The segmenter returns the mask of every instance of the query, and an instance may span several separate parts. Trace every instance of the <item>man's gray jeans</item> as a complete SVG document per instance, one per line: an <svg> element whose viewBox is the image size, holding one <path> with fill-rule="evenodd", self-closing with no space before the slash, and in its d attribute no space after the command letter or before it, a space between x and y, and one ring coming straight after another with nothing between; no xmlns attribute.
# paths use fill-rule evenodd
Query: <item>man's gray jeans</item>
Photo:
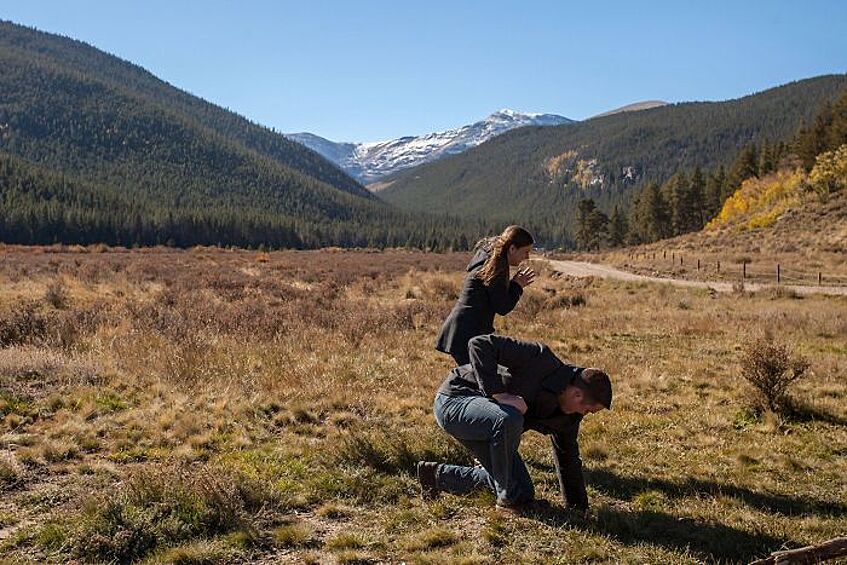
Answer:
<svg viewBox="0 0 847 565"><path fill-rule="evenodd" d="M515 407L497 404L493 399L480 396L453 397L438 393L435 399L433 409L436 420L440 427L471 451L482 466L473 467L444 464L437 466L436 481L439 489L456 494L465 494L477 489L489 489L495 493L498 505L513 506L534 500L534 488L526 466L518 453L524 422L523 416Z"/></svg>

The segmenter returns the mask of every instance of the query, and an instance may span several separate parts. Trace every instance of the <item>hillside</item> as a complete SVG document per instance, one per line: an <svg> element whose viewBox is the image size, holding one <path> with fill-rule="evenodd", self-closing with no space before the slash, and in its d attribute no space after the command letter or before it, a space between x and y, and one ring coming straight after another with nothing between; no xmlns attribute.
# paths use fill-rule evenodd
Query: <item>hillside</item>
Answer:
<svg viewBox="0 0 847 565"><path fill-rule="evenodd" d="M537 232L543 242L559 242L570 239L577 201L590 196L601 208L609 212L616 203L627 207L634 193L648 181L663 182L679 170L700 166L706 170L728 165L746 143L788 140L802 123L811 121L824 103L835 98L847 85L847 75L830 75L800 81L728 102L692 102L612 115L554 128L524 128L509 132L463 154L407 171L386 180L394 182L379 194L388 201L410 210L450 211L467 215L483 214L492 219L524 223Z"/></svg>
<svg viewBox="0 0 847 565"><path fill-rule="evenodd" d="M649 100L647 101L638 102L630 104L592 116L592 118L598 118L613 115L618 113L638 111L665 106L669 103L658 100Z"/></svg>
<svg viewBox="0 0 847 565"><path fill-rule="evenodd" d="M101 123L110 117L109 109L118 103L128 103L122 110L133 110L136 115L157 121L162 118L181 120L197 134L217 134L310 177L350 193L366 196L367 192L330 162L280 134L172 86L138 66L73 39L43 32L0 20L0 60L2 64L0 110L1 122L11 128L4 130L4 148L25 157L24 146L33 152L44 143L73 145L87 134L93 135L95 141L103 146L144 142L131 138L119 122L109 131L93 129L94 124L74 123L84 110L96 110ZM70 139L42 139L51 134L66 134L73 130ZM81 103L80 109L62 104ZM132 108L130 104L140 104L142 108Z"/></svg>
<svg viewBox="0 0 847 565"><path fill-rule="evenodd" d="M820 272L822 284L847 284L847 145L819 156L811 172L783 170L759 179L750 178L727 200L718 216L700 231L646 245L600 254L599 260L635 271L714 279L738 279L744 270L742 264L747 263L746 271L748 278L776 282L776 264L780 265L780 282L815 283ZM698 259L703 269L694 269ZM717 261L722 261L721 269L717 270Z"/></svg>
<svg viewBox="0 0 847 565"><path fill-rule="evenodd" d="M206 244L319 246L324 245L438 245L475 237L480 229L457 226L455 221L402 213L373 197L367 190L320 155L238 115L172 87L141 68L77 41L4 22L0 22L0 214L8 225L26 227L10 231L16 243L89 243L96 241L123 245L173 243L177 245Z"/></svg>

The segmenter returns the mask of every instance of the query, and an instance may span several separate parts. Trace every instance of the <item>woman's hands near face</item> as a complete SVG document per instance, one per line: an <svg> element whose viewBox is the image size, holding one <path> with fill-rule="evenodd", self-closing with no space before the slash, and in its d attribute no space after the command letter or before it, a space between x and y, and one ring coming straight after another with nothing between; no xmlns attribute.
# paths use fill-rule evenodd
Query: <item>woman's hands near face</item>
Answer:
<svg viewBox="0 0 847 565"><path fill-rule="evenodd" d="M518 284L523 288L533 283L535 279L536 273L532 268L528 267L523 267L517 271L517 273L513 276L512 280Z"/></svg>

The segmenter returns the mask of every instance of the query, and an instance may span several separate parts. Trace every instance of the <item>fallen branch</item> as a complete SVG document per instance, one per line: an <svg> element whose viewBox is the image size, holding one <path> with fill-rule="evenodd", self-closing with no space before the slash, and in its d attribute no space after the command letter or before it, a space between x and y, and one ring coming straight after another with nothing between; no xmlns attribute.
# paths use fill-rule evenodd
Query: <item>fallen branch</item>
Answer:
<svg viewBox="0 0 847 565"><path fill-rule="evenodd" d="M752 562L751 565L763 565L810 564L828 560L847 555L847 537L840 537L819 544L791 550L773 552L769 557Z"/></svg>

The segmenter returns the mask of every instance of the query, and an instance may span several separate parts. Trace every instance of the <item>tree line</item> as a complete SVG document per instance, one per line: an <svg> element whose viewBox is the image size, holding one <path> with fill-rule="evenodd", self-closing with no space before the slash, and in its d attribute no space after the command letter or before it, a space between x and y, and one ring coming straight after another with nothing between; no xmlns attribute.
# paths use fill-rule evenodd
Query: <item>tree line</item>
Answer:
<svg viewBox="0 0 847 565"><path fill-rule="evenodd" d="M112 245L234 245L246 247L405 246L426 249L466 249L481 236L499 232L508 222L525 224L543 246L596 246L649 239L694 229L716 211L744 174L758 175L784 158L785 147L778 143L749 148L745 162L724 171L715 165L729 162L737 148L750 139L778 139L847 80L843 75L814 78L730 102L683 104L551 128L521 128L461 155L415 170L430 186L447 187L447 194L418 194L415 206L391 198L393 187L382 194L402 207L387 205L324 159L278 134L166 84L142 69L79 42L0 22L0 241L19 243L106 243ZM583 158L597 157L601 186L584 189L566 174L550 177L544 163L576 146ZM833 118L822 116L802 128L811 154ZM595 206L576 205L587 196ZM696 156L704 170L689 166Z"/></svg>
<svg viewBox="0 0 847 565"><path fill-rule="evenodd" d="M527 226L545 246L571 246L577 242L579 201L589 197L610 219L616 205L629 221L634 199L652 181L662 186L679 171L685 171L689 180L698 164L706 181L723 165L726 178L742 149L756 143L756 159L764 153L765 161L772 160L781 140L788 144L803 122L811 125L823 104L836 98L847 86L847 75L832 75L800 81L731 101L674 104L647 110L617 114L555 127L527 127L509 131L467 152L398 173L379 196L403 208L484 217Z"/></svg>
<svg viewBox="0 0 847 565"><path fill-rule="evenodd" d="M790 142L766 142L760 146L749 144L740 151L728 169L721 166L705 173L698 165L691 170L679 171L662 184L651 181L635 196L628 211L615 204L611 216L601 211L592 198L584 198L579 202L577 214L576 246L584 250L642 244L700 230L719 213L725 201L749 178L759 178L783 168L803 167L807 171L811 170L818 155L836 149L847 142L847 90L833 103L826 103L810 125L802 124Z"/></svg>
<svg viewBox="0 0 847 565"><path fill-rule="evenodd" d="M170 200L163 201L139 193L128 194L80 181L63 173L42 169L32 164L0 152L0 241L13 244L42 245L61 243L88 245L98 243L124 247L162 245L178 247L201 245L275 249L284 248L314 248L326 246L357 247L405 247L439 251L469 249L478 238L496 231L498 226L452 218L408 213L378 205L367 211L353 210L344 218L308 220L253 206L237 206L211 201L206 205L192 203L174 206Z"/></svg>

